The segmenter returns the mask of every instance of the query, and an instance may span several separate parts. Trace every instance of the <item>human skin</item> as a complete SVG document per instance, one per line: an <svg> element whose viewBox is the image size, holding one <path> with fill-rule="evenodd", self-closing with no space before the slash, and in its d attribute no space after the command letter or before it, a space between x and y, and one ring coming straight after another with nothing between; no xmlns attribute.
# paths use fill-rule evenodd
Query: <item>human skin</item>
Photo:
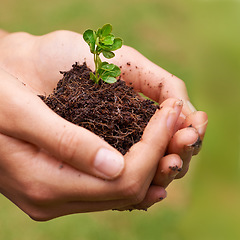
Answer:
<svg viewBox="0 0 240 240"><path fill-rule="evenodd" d="M47 220L64 215L81 212L98 211L112 209L145 209L166 197L165 189L172 180L184 176L187 171L192 155L197 153L196 143L203 140L207 124L207 114L195 111L189 101L185 85L181 80L149 61L134 49L125 46L116 52L116 57L111 61L122 67L122 78L137 90L163 105L162 109L155 114L148 125L141 141L133 146L127 154L123 156L97 136L87 130L69 123L52 112L40 99L36 94L50 94L60 77L59 71L69 70L74 62L85 63L92 69L94 65L93 59L81 35L73 32L65 31L59 31L41 36L35 36L25 33L17 33L9 34L0 30L0 113L0 174L1 192L31 217L36 220ZM110 155L118 164L114 165L109 158L106 164L100 161L100 172L96 166L96 160L99 156L99 150L106 158Z"/></svg>

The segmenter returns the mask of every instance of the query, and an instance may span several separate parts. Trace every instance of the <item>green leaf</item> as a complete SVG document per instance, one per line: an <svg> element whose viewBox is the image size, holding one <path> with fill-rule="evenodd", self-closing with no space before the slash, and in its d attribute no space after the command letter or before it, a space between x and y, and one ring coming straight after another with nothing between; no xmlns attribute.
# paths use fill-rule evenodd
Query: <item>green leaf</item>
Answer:
<svg viewBox="0 0 240 240"><path fill-rule="evenodd" d="M102 33L102 29L100 27L96 32L96 36L99 37L101 37Z"/></svg>
<svg viewBox="0 0 240 240"><path fill-rule="evenodd" d="M112 66L107 67L103 66L107 69L103 69L102 67L101 71L101 75L102 77L106 77L108 76L116 78L117 77L121 74L121 71L119 67L113 64L108 64Z"/></svg>
<svg viewBox="0 0 240 240"><path fill-rule="evenodd" d="M115 38L113 44L111 45L104 45L100 43L100 47L104 50L107 51L114 51L122 47L123 42L121 38Z"/></svg>
<svg viewBox="0 0 240 240"><path fill-rule="evenodd" d="M111 84L112 83L114 83L118 80L116 78L109 76L103 76L102 79L104 82Z"/></svg>
<svg viewBox="0 0 240 240"><path fill-rule="evenodd" d="M109 45L105 45L100 43L99 45L98 45L101 50L104 51L111 51L111 46Z"/></svg>
<svg viewBox="0 0 240 240"><path fill-rule="evenodd" d="M91 54L92 53L93 53L95 49L95 41L96 43L95 35L93 31L93 30L88 29L88 30L85 31L83 35L83 38L87 43L90 47Z"/></svg>
<svg viewBox="0 0 240 240"><path fill-rule="evenodd" d="M110 51L111 52L107 51L102 51L103 56L106 58L110 59L114 57L116 55L114 53Z"/></svg>
<svg viewBox="0 0 240 240"><path fill-rule="evenodd" d="M114 51L122 47L123 43L123 40L120 38L115 38L113 43L111 47L111 51Z"/></svg>
<svg viewBox="0 0 240 240"><path fill-rule="evenodd" d="M108 35L112 32L112 25L110 24L106 24L102 27L101 31L101 35L104 37Z"/></svg>
<svg viewBox="0 0 240 240"><path fill-rule="evenodd" d="M116 78L117 77L121 74L121 70L118 66L114 65L114 67L109 73L109 75Z"/></svg>
<svg viewBox="0 0 240 240"><path fill-rule="evenodd" d="M115 39L114 35L110 34L109 35L105 36L107 37L101 38L100 42L105 45L112 45L114 43L114 39Z"/></svg>
<svg viewBox="0 0 240 240"><path fill-rule="evenodd" d="M105 60L103 63L102 61L102 66L104 66L110 63L106 62Z"/></svg>
<svg viewBox="0 0 240 240"><path fill-rule="evenodd" d="M100 68L106 71L110 71L114 69L115 67L115 65L113 64L108 64L107 62L103 62L105 63L101 65L103 66Z"/></svg>

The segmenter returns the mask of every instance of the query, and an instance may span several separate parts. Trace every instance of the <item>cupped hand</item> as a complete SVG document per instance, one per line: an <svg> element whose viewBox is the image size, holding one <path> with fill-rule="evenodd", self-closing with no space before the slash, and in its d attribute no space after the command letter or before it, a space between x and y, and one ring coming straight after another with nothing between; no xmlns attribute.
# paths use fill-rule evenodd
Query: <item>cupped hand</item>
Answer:
<svg viewBox="0 0 240 240"><path fill-rule="evenodd" d="M116 51L116 55L111 61L122 69L121 78L135 89L155 101L161 104L166 100L172 98L181 100L183 103L183 109L175 130L176 133L171 141L168 151L169 154L176 154L180 156L183 161L182 170L174 177L179 178L185 175L188 169L191 157L199 152L204 137L208 122L208 118L206 113L201 111L197 111L191 103L188 96L185 84L182 80L173 75L150 61L133 48L125 46ZM38 57L42 59L46 58L51 59L55 55L55 60L47 61L40 60L40 69L49 69L41 72L42 79L47 79L51 71L51 79L55 79L54 85L46 91L50 92L55 85L60 76L58 72L59 68L63 70L69 70L74 61L82 62L86 62L89 67L93 69L94 67L93 57L89 50L88 46L79 34L67 31L57 31L38 38ZM165 176L171 169L168 168L167 173L165 170Z"/></svg>
<svg viewBox="0 0 240 240"><path fill-rule="evenodd" d="M151 119L145 130L141 141L134 145L125 156L126 166L121 176L113 181L107 181L97 178L75 168L66 162L62 161L44 149L33 143L9 136L5 134L0 133L0 174L1 192L34 220L43 221L69 214L93 211L99 211L111 209L144 209L161 200L166 197L166 193L163 187L150 185L157 168L159 160L165 155L166 148L173 133L176 122L181 111L180 105L176 108L173 106L169 105L157 111Z"/></svg>
<svg viewBox="0 0 240 240"><path fill-rule="evenodd" d="M127 83L159 103L171 97L183 100L184 106L176 127L172 130L174 134L168 147L168 154L163 158L169 138L161 134L156 136L157 132L151 131L150 138L154 140L151 147L143 141L132 148L130 152L125 157L128 161L123 172L124 164L122 156L105 142L87 130L75 126L60 118L46 107L36 95L41 94L48 94L52 91L60 77L59 71L69 70L74 62L86 62L89 67L93 68L93 60L87 45L83 41L81 35L66 31L59 31L38 37L23 33L17 33L8 35L1 39L0 46L2 55L0 60L2 93L1 106L0 129L2 141L2 146L9 141L10 148L5 151L5 163L8 167L8 157L13 159L12 164L16 164L16 159L26 159L31 162L17 162L28 167L19 173L12 165L18 175L3 192L7 196L21 208L35 219L48 219L58 216L76 212L92 211L110 209L146 208L165 196L164 188L177 176L183 176L187 170L192 155L203 138L207 122L206 113L192 111L193 107L189 103L185 86L183 82L152 63L133 49L125 46L117 52L116 57L113 61L122 67L122 77ZM172 99L163 103L166 112L171 107L177 116L177 109L182 108L181 104ZM48 177L41 174L42 178L37 175L39 185L33 184L30 177L41 166L42 173L49 173ZM10 191L16 185L19 193L23 195L22 200L15 200ZM93 176L113 179L122 174L120 178L112 182L103 181ZM141 148L141 144L146 147L144 155L137 154ZM22 175L29 171L33 173L26 179L21 179ZM143 171L147 180L143 182L139 178ZM62 176L65 188L60 192L60 184ZM142 158L147 156L155 160L149 162ZM159 124L165 119L158 113ZM142 159L143 165L134 164L134 160L140 162ZM72 181L73 172L79 177ZM51 178L55 168L55 182ZM105 190L101 191L99 186L104 185ZM46 213L46 209L51 210L48 216ZM32 165L33 160L40 165ZM79 186L75 190L69 186ZM60 169L66 171L66 177ZM59 202L56 208L52 205ZM10 176L7 172L5 179ZM167 130L161 128L160 132ZM83 180L79 181L80 175ZM34 172L32 166L36 167ZM60 205L62 210L58 211ZM152 181L155 172L157 173ZM156 149L157 154L153 154ZM15 157L10 157L11 153ZM129 181L130 177L134 181ZM45 190L48 194L43 194ZM159 127L155 121L155 125ZM182 172L178 172L182 168Z"/></svg>

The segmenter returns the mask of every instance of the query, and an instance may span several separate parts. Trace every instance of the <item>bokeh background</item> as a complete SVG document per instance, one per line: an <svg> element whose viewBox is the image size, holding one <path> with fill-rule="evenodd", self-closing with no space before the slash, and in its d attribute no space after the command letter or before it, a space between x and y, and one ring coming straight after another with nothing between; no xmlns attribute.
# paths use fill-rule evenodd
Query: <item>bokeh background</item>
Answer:
<svg viewBox="0 0 240 240"><path fill-rule="evenodd" d="M151 60L165 69L184 80L187 86L191 100L197 109L207 111L209 118L209 124L202 151L197 157L193 158L190 171L185 178L174 182L169 189L168 198L161 203L153 207L147 212L110 212L79 214L65 217L42 223L35 222L23 213L8 200L0 195L0 239L9 240L67 240L124 239L131 240L153 239L180 240L236 240L240 239L240 116L239 112L240 100L240 0L101 0L43 0L39 1L31 0L0 0L0 27L11 32L24 31L38 35L59 29L65 29L83 33L85 29L90 28L96 29L106 23L112 23L115 35L123 37L125 44L134 47Z"/></svg>

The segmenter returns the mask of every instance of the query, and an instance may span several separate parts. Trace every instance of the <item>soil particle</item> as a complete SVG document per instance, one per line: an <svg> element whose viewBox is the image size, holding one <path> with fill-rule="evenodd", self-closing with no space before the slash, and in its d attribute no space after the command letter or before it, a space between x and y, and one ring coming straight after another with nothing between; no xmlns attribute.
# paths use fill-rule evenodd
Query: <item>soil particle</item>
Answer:
<svg viewBox="0 0 240 240"><path fill-rule="evenodd" d="M176 171L180 172L182 169L183 168L179 168L176 164L176 166L169 166L169 167L172 171Z"/></svg>

